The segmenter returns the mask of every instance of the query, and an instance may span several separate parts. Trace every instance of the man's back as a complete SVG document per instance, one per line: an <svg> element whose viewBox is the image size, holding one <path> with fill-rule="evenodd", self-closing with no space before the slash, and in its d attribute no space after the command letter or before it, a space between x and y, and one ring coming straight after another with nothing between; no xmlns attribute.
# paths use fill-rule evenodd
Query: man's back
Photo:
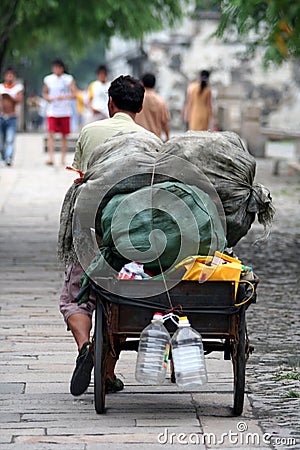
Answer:
<svg viewBox="0 0 300 450"><path fill-rule="evenodd" d="M90 123L83 128L77 141L73 164L73 168L79 169L86 172L88 160L95 149L97 147L111 137L122 131L140 131L147 132L144 128L134 122L134 121L127 113L118 112L111 118Z"/></svg>
<svg viewBox="0 0 300 450"><path fill-rule="evenodd" d="M142 126L148 130L153 132L159 137L161 137L164 131L168 140L168 131L169 113L165 102L160 95L159 95L152 89L147 89L146 87L142 111L136 115L136 123Z"/></svg>

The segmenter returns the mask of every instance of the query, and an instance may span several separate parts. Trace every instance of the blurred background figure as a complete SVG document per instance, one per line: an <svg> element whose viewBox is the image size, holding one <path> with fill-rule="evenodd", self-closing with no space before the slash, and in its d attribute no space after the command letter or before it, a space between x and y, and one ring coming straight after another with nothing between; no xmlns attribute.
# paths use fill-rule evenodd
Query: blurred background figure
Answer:
<svg viewBox="0 0 300 450"><path fill-rule="evenodd" d="M87 99L87 90L85 89L81 89L83 90L78 89L77 94L76 100L77 114L77 127L76 131L80 131L84 124L85 120L84 118L85 114Z"/></svg>
<svg viewBox="0 0 300 450"><path fill-rule="evenodd" d="M91 121L86 118L86 114L87 112L90 118L90 113L87 108L88 98L87 89L77 89L76 98L71 100L72 107L71 128L71 132L76 134L76 133L80 132L82 128L87 122Z"/></svg>
<svg viewBox="0 0 300 450"><path fill-rule="evenodd" d="M28 113L28 118L29 122L28 125L28 129L35 131L38 131L43 127L45 115L45 100L34 93L33 93L27 98L26 102Z"/></svg>
<svg viewBox="0 0 300 450"><path fill-rule="evenodd" d="M54 165L55 137L55 133L61 133L62 137L61 152L61 162L63 166L65 163L65 157L67 150L67 135L70 134L70 121L72 114L72 109L71 100L76 99L77 91L76 85L73 76L65 72L65 66L62 60L57 59L52 62L52 73L48 75L44 78L43 97L48 103L47 112L48 146L49 160L45 163L49 165Z"/></svg>
<svg viewBox="0 0 300 450"><path fill-rule="evenodd" d="M141 79L142 82L145 88L145 93L142 111L136 115L135 122L157 135L160 139L164 133L165 136L165 140L169 140L169 123L170 117L168 109L166 104L162 97L154 91L156 80L155 76L151 73L145 73Z"/></svg>
<svg viewBox="0 0 300 450"><path fill-rule="evenodd" d="M88 87L88 107L92 114L92 121L101 120L109 118L108 103L108 89L111 83L107 79L108 72L106 65L100 65L97 69L96 73L97 75L97 80L93 81Z"/></svg>
<svg viewBox="0 0 300 450"><path fill-rule="evenodd" d="M212 92L209 83L210 72L206 70L202 70L200 73L200 80L193 82L188 86L187 93L186 102L183 113L184 119L188 126L188 130L200 131L207 130L214 127L212 96Z"/></svg>
<svg viewBox="0 0 300 450"><path fill-rule="evenodd" d="M4 82L0 84L0 147L2 160L7 166L11 166L13 158L15 137L17 129L17 122L16 105L22 102L24 88L22 84L16 82L16 72L14 68L8 67L4 72Z"/></svg>

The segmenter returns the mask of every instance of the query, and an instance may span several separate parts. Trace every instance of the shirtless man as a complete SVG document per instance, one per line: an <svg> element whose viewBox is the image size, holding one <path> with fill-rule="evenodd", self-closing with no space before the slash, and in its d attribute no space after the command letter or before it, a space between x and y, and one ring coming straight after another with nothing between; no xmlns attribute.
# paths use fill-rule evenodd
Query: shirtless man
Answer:
<svg viewBox="0 0 300 450"><path fill-rule="evenodd" d="M136 123L142 126L155 134L161 139L164 133L166 141L169 139L169 123L170 117L169 112L167 106L165 102L161 96L155 92L154 88L156 83L156 77L151 73L145 73L141 79L142 82L145 88L145 95L143 104L143 108L141 112L137 114L135 119Z"/></svg>
<svg viewBox="0 0 300 450"><path fill-rule="evenodd" d="M2 161L8 166L12 165L14 150L14 144L17 127L16 105L23 101L23 85L20 83L16 83L16 70L9 66L4 73L4 82L0 84L0 145Z"/></svg>

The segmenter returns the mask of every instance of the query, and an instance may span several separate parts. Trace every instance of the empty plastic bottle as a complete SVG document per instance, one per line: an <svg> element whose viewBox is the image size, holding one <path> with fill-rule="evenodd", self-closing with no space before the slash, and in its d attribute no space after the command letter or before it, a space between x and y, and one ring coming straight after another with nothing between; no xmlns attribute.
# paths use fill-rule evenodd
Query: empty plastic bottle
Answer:
<svg viewBox="0 0 300 450"><path fill-rule="evenodd" d="M161 384L164 382L166 374L170 344L170 335L163 323L163 315L160 313L155 313L151 322L141 333L138 352L135 375L136 380L145 384Z"/></svg>
<svg viewBox="0 0 300 450"><path fill-rule="evenodd" d="M172 355L176 380L176 384L183 389L197 388L203 385L207 382L207 375L202 340L201 335L191 327L187 317L180 317L178 327L172 338L171 344L172 348Z"/></svg>

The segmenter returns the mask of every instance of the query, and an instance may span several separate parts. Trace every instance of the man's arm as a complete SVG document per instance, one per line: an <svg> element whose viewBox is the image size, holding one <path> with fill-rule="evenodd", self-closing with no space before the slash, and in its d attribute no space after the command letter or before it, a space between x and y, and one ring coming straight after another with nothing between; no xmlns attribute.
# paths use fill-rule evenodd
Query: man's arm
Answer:
<svg viewBox="0 0 300 450"><path fill-rule="evenodd" d="M78 90L74 79L73 79L70 84L70 92L71 92L68 98L72 99L76 99L77 95L77 92Z"/></svg>
<svg viewBox="0 0 300 450"><path fill-rule="evenodd" d="M54 101L52 100L54 99L49 96L49 89L48 87L44 82L43 86L42 97L48 102Z"/></svg>
<svg viewBox="0 0 300 450"><path fill-rule="evenodd" d="M23 94L24 92L23 87L14 97L13 99L16 104L18 104L22 102L23 100Z"/></svg>
<svg viewBox="0 0 300 450"><path fill-rule="evenodd" d="M89 84L88 89L88 100L87 105L88 109L89 109L93 112L94 112L93 107L92 109L91 103L93 99L93 88L94 82L93 82Z"/></svg>
<svg viewBox="0 0 300 450"><path fill-rule="evenodd" d="M22 102L23 98L23 96L24 88L20 84L18 92L14 93L13 91L11 92L7 89L6 91L2 93L1 97L8 99L9 99L9 101L14 103L17 104Z"/></svg>
<svg viewBox="0 0 300 450"><path fill-rule="evenodd" d="M163 105L162 123L162 129L165 134L166 138L166 140L169 140L170 136L169 135L169 123L170 117L169 112L167 108L166 104Z"/></svg>

